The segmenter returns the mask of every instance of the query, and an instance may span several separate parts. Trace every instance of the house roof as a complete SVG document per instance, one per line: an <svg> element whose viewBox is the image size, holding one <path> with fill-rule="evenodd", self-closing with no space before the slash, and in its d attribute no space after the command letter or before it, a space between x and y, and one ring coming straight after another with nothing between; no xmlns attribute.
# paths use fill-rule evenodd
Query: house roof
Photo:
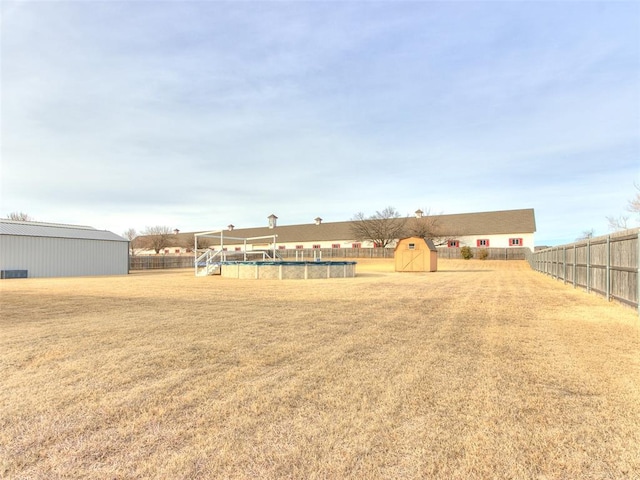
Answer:
<svg viewBox="0 0 640 480"><path fill-rule="evenodd" d="M24 236L78 239L114 241L119 241L126 242L127 240L109 231L103 230L98 230L89 226L83 226L24 221L17 221L2 219L0 222L0 235Z"/></svg>
<svg viewBox="0 0 640 480"><path fill-rule="evenodd" d="M497 211L430 216L437 222L438 230L445 235L457 236L532 233L536 231L534 209L521 209ZM273 228L266 226L262 227L225 229L223 232L225 236L246 238L273 235L277 235L277 243L286 243L340 240L351 240L354 236L352 229L353 220L341 222L328 222L277 226ZM193 235L198 232L176 234L176 241L187 244L193 241ZM241 240L225 239L225 244L241 244ZM408 217L408 222L419 221L413 217Z"/></svg>
<svg viewBox="0 0 640 480"><path fill-rule="evenodd" d="M449 234L461 236L468 235L497 234L535 233L536 229L534 209L520 209L518 210L510 210L444 215L438 216L438 227Z"/></svg>

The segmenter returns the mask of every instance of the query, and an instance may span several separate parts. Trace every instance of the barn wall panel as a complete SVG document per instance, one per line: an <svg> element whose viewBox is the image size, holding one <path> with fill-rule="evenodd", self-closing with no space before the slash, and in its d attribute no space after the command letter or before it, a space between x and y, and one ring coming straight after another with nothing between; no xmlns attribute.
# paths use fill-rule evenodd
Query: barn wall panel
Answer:
<svg viewBox="0 0 640 480"><path fill-rule="evenodd" d="M28 275L33 278L40 277L77 276L100 275L115 275L128 273L128 242L79 239L3 235L0 240L0 265L2 270L28 270Z"/></svg>

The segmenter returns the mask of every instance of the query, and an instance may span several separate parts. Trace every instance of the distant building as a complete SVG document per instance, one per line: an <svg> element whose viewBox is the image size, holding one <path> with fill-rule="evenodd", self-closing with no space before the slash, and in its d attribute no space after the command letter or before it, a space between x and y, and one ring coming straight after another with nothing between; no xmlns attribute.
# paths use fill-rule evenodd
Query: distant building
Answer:
<svg viewBox="0 0 640 480"><path fill-rule="evenodd" d="M34 222L0 220L0 269L2 278L87 276L100 275L120 275L128 273L128 255L129 241L111 232L98 230L91 227Z"/></svg>
<svg viewBox="0 0 640 480"><path fill-rule="evenodd" d="M420 210L416 211L416 216L407 219L407 224L410 228L413 222L435 221L439 232L437 248L459 247L466 246L484 248L497 248L526 247L534 250L534 236L536 229L534 209L520 209L486 212L425 216ZM270 214L267 225L261 227L241 228L229 225L224 232L224 236L244 238L262 237L277 235L277 248L281 250L365 248L376 248L370 241L356 240L352 231L353 221L325 222L318 216L307 224L287 225L277 225L275 214ZM192 253L195 232L181 233L171 237L171 245L164 248L160 253L172 255L187 253ZM243 240L224 239L224 248L231 251L243 249ZM247 249L266 249L270 247L268 239L247 243ZM140 254L155 254L154 250L146 250ZM396 247L394 242L390 247Z"/></svg>

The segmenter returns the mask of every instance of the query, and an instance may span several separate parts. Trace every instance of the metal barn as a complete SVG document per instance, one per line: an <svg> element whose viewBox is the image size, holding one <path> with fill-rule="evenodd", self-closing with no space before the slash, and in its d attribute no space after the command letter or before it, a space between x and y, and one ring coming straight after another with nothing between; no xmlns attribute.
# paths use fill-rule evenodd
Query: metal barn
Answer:
<svg viewBox="0 0 640 480"><path fill-rule="evenodd" d="M400 272L435 272L437 269L437 252L436 248L431 240L418 237L410 237L399 240L395 248L394 254L395 264L395 271Z"/></svg>
<svg viewBox="0 0 640 480"><path fill-rule="evenodd" d="M108 275L128 274L128 253L129 244L127 240L111 232L98 230L91 227L20 221L0 220L0 270L1 278L21 278Z"/></svg>

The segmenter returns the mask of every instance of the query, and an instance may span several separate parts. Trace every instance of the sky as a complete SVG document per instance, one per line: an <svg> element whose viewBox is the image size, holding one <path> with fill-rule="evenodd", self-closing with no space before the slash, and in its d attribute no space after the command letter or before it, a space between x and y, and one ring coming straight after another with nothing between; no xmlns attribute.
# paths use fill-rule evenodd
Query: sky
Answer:
<svg viewBox="0 0 640 480"><path fill-rule="evenodd" d="M535 245L556 245L572 242L589 230L596 235L608 234L607 216L630 215L630 227L639 222L625 210L640 184L640 3L631 1L344 1L21 1L1 0L0 43L0 218L21 211L38 221L86 225L118 233L163 225L183 232L263 226L271 213L278 216L278 225L351 220L358 211L370 215L389 206L408 216L418 209L439 214L534 208L537 227Z"/></svg>

